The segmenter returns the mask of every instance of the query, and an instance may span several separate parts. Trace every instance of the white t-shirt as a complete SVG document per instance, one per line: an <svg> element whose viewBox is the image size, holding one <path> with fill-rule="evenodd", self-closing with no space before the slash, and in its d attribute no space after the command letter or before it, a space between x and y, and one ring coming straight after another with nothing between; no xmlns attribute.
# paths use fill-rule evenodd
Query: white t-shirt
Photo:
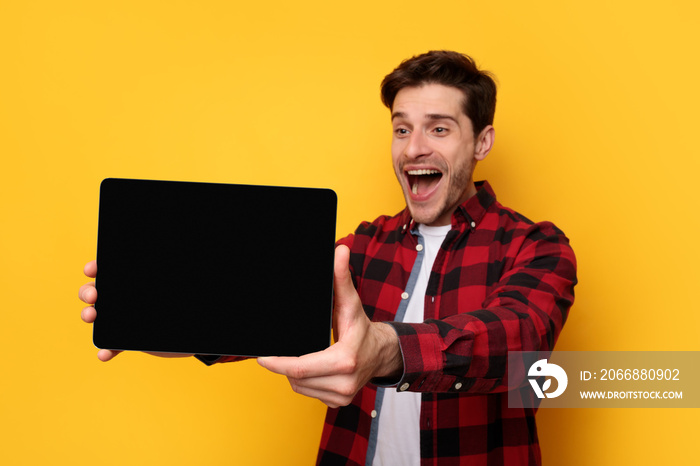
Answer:
<svg viewBox="0 0 700 466"><path fill-rule="evenodd" d="M419 427L421 394L416 392L397 392L393 387L383 390L383 398L379 412L377 444L372 466L391 466L395 465L408 466L420 464L420 431ZM430 227L420 224L417 229L423 238L422 242L424 255L418 277L403 318L403 322L419 323L424 321L424 302L428 281L437 253L452 225Z"/></svg>

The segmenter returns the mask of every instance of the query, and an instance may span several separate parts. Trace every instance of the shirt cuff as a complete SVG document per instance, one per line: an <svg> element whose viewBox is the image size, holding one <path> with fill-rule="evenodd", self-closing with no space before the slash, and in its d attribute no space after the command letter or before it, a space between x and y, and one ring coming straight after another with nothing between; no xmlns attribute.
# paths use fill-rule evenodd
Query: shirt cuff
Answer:
<svg viewBox="0 0 700 466"><path fill-rule="evenodd" d="M399 344L404 364L403 374L397 384L397 391L432 392L457 392L470 387L473 383L463 378L452 375L445 374L444 356L441 346L442 340L436 328L432 325L424 323L408 323L391 321L386 323L392 326L396 331L399 338Z"/></svg>

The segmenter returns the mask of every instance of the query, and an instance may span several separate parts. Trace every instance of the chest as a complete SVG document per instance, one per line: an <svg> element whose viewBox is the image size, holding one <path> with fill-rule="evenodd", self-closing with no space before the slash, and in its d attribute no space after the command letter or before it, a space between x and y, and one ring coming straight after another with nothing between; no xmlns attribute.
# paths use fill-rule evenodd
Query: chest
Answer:
<svg viewBox="0 0 700 466"><path fill-rule="evenodd" d="M480 309L487 296L494 291L502 277L513 264L508 258L507 247L498 242L491 241L484 245L477 241L470 241L469 234L449 235L438 251L428 277L424 301L424 319L438 319L461 313ZM398 310L414 290L416 276L418 275L423 252L423 248L418 239L413 237L394 244L383 244L368 248L362 271L357 277L358 290L367 314L374 321L394 320Z"/></svg>

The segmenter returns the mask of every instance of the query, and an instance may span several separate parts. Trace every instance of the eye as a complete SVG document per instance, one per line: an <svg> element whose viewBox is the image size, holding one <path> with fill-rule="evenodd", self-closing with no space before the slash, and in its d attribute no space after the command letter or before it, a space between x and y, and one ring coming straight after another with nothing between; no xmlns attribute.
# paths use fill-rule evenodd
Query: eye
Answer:
<svg viewBox="0 0 700 466"><path fill-rule="evenodd" d="M448 132L447 128L441 127L436 127L433 131L439 134L444 134Z"/></svg>
<svg viewBox="0 0 700 466"><path fill-rule="evenodd" d="M409 131L405 128L398 128L394 130L395 134L400 137L400 136L404 136L408 134Z"/></svg>

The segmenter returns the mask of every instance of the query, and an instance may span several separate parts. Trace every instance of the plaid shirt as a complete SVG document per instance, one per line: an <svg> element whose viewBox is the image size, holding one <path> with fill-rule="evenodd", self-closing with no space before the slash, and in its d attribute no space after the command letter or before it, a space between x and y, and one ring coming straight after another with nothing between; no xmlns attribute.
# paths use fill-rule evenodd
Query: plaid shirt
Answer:
<svg viewBox="0 0 700 466"><path fill-rule="evenodd" d="M420 250L418 233L407 209L393 217L383 216L370 223L362 223L354 234L339 241L351 248L350 265L353 279L367 314L372 320L390 322L397 332L404 361L404 372L395 389L421 392L420 431L421 465L540 465L541 459L535 422L535 409L508 408L506 390L521 389L522 396L532 398L534 394L530 388L508 387L506 376L507 351L545 351L553 348L574 298L573 288L576 282L575 256L565 235L550 222L534 223L498 203L488 182L477 183L478 192L456 210L452 217L452 226L436 258L426 291L423 323L392 322L403 301L408 301L412 285L411 276ZM376 404L378 385L368 384L356 396L350 405L327 411L317 465L362 465L372 460L381 403Z"/></svg>

